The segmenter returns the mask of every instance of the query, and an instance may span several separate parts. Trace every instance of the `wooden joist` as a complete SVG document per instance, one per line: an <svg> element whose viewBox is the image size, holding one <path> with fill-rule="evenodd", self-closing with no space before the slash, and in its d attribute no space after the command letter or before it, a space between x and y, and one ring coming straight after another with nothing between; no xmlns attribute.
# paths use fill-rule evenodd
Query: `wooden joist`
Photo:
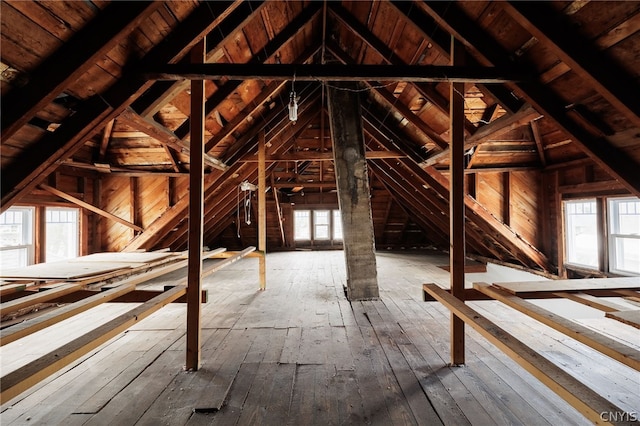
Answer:
<svg viewBox="0 0 640 426"><path fill-rule="evenodd" d="M640 371L640 352L577 323L557 315L545 309L511 294L496 287L485 283L475 283L474 288L491 297L503 303L584 344L636 370Z"/></svg>
<svg viewBox="0 0 640 426"><path fill-rule="evenodd" d="M5 403L57 371L73 362L79 358L117 335L171 302L186 294L186 287L178 286L98 327L92 331L78 338L3 376L0 381L0 405Z"/></svg>
<svg viewBox="0 0 640 426"><path fill-rule="evenodd" d="M498 326L435 284L424 284L422 288L462 319L493 344L503 351L524 368L575 408L588 419L596 424L606 423L601 416L602 413L620 413L624 411L616 406L550 361L515 337Z"/></svg>

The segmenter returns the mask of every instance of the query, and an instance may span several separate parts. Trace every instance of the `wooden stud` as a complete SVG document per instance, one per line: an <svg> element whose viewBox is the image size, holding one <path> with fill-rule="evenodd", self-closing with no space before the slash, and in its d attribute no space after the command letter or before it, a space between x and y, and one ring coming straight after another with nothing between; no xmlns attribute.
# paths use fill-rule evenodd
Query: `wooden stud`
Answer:
<svg viewBox="0 0 640 426"><path fill-rule="evenodd" d="M187 295L187 337L185 370L194 372L200 368L201 342L201 288L202 266L203 222L204 195L203 191L204 183L204 124L205 120L204 109L205 97L203 80L192 80L191 85L191 133L189 187L189 222L188 249L189 253ZM192 63L203 63L206 51L204 38L192 48L191 57Z"/></svg>
<svg viewBox="0 0 640 426"><path fill-rule="evenodd" d="M450 186L449 197L450 219L450 282L451 294L460 300L464 300L465 270L465 202L464 179L464 151L465 145L464 134L465 104L464 95L465 91L464 83L450 83L450 136L451 140L449 152L450 162ZM451 364L456 365L465 364L465 340L464 321L452 312L451 321ZM464 58L464 47L452 37L451 42L451 56L453 65L459 65Z"/></svg>
<svg viewBox="0 0 640 426"><path fill-rule="evenodd" d="M266 290L266 260L265 256L266 252L266 160L266 149L265 132L263 129L259 134L258 157L258 243L258 250L264 255L259 258L259 276L260 290ZM272 191L277 191L273 187Z"/></svg>

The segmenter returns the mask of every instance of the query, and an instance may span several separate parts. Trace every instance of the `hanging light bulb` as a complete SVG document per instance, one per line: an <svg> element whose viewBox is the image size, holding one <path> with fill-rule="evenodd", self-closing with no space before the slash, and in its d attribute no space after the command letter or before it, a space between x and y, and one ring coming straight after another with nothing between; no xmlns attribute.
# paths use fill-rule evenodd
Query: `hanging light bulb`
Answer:
<svg viewBox="0 0 640 426"><path fill-rule="evenodd" d="M298 105L297 101L296 92L292 90L290 93L290 98L288 106L289 116L290 121L294 122L295 123L297 121L298 117Z"/></svg>

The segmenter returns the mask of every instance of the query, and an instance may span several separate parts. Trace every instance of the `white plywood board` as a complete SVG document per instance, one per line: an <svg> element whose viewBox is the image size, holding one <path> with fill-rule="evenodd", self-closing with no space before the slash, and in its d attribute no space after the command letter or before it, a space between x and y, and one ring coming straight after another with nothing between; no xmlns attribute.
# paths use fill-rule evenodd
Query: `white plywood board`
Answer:
<svg viewBox="0 0 640 426"><path fill-rule="evenodd" d="M631 289L640 288L640 277L623 277L621 278L605 278L583 279L550 280L544 281L522 282L515 282L493 283L494 285L511 293L516 294L524 292L539 292L578 291L583 291L605 289L603 290L626 289Z"/></svg>
<svg viewBox="0 0 640 426"><path fill-rule="evenodd" d="M134 266L130 263L122 262L76 262L60 261L58 262L44 263L18 268L11 268L0 270L0 276L3 278L43 280L48 279L61 279L65 280L79 278L106 273L121 269L128 269Z"/></svg>
<svg viewBox="0 0 640 426"><path fill-rule="evenodd" d="M104 252L100 253L97 253L68 260L71 262L113 262L136 263L147 263L157 261L168 257L175 256L175 254L170 252Z"/></svg>

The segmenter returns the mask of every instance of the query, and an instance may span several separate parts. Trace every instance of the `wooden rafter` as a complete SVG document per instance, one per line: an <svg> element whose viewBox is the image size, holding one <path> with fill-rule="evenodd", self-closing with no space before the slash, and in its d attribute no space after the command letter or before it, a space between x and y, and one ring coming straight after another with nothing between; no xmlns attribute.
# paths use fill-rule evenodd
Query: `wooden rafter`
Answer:
<svg viewBox="0 0 640 426"><path fill-rule="evenodd" d="M390 2L394 7L406 17L423 36L445 58L449 59L449 46L450 34L438 27L434 20L410 2L394 0ZM519 110L523 105L522 101L514 97L509 89L503 86L497 85L486 86L478 84L480 90L484 92L489 92L500 104L508 113L513 113ZM472 58L467 56L465 59L469 65L474 65L478 63ZM428 33L425 29L429 28Z"/></svg>
<svg viewBox="0 0 640 426"><path fill-rule="evenodd" d="M4 211L34 188L47 176L58 167L59 163L70 157L81 148L86 140L91 138L105 126L108 122L116 117L150 86L152 82L144 82L138 78L139 68L133 67L99 97L95 96L82 103L78 108L78 112L65 120L55 132L47 133L42 139L25 150L19 158L3 171L0 212ZM172 63L183 57L194 44L219 24L240 2L218 2L211 4L203 4L196 9L172 31L171 36L155 46L141 61L141 67L156 63ZM216 17L211 19L212 7Z"/></svg>
<svg viewBox="0 0 640 426"><path fill-rule="evenodd" d="M17 88L3 96L1 120L2 124L2 140L6 141L40 111L90 68L161 6L161 2L138 2L130 4L115 2L106 7L90 24L81 29L56 52L50 56L35 70L29 74L29 83L23 87Z"/></svg>
<svg viewBox="0 0 640 426"><path fill-rule="evenodd" d="M208 51L206 57L205 62L210 62L214 61L223 49L224 45L235 37L238 31L257 16L267 2L251 0L253 1L243 1L219 25L217 31L214 31L207 35ZM165 105L170 102L180 93L188 89L189 85L189 81L181 81L177 82L171 82L165 85L159 85L153 90L149 90L149 93L142 96L132 105L135 111L140 111L140 115L144 117L152 117Z"/></svg>
<svg viewBox="0 0 640 426"><path fill-rule="evenodd" d="M263 63L273 57L299 34L303 31L306 27L320 11L320 5L313 3L307 7L270 41L245 64L226 64L233 66L237 65L251 69L258 69L267 66ZM207 101L205 107L205 113L207 117L218 107L220 103L236 90L240 85L244 79L232 79L219 88ZM175 132L181 139L184 139L188 133L190 120L186 119ZM212 66L216 67L223 64L183 64L177 66L193 67L202 66L207 67ZM232 75L224 75L224 78L228 78ZM257 63L262 65L256 68ZM293 74L289 74L290 79Z"/></svg>
<svg viewBox="0 0 640 426"><path fill-rule="evenodd" d="M640 196L640 175L637 171L639 164L603 137L595 137L573 120L564 108L565 103L549 88L536 81L528 81L519 83L510 83L510 87L519 89L527 100L537 110L571 138L574 143L597 164L613 177L621 181L631 193ZM465 43L466 47L476 54L483 65L505 65L510 53L494 40L454 4L420 2L420 6L444 28Z"/></svg>
<svg viewBox="0 0 640 426"><path fill-rule="evenodd" d="M579 36L578 32L568 32L563 29L569 24L564 24L557 19L549 19L555 14L554 9L545 4L533 5L522 2L505 2L501 4L507 13L513 17L515 21L548 47L553 53L565 63L591 87L592 87L615 108L620 111L636 126L640 127L640 102L637 95L631 88L638 87L637 83L613 61L601 54L597 46L592 45L589 41Z"/></svg>

